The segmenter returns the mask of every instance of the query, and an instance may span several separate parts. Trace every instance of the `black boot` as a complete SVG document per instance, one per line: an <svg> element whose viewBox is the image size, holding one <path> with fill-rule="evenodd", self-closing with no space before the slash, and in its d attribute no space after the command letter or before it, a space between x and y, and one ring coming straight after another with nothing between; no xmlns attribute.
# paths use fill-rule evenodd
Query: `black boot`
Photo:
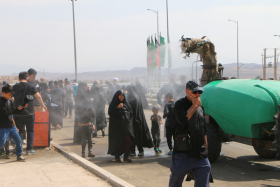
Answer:
<svg viewBox="0 0 280 187"><path fill-rule="evenodd" d="M129 156L130 152L125 152L124 157L124 159L123 160L129 163L133 162L131 161L133 160L129 159Z"/></svg>
<svg viewBox="0 0 280 187"><path fill-rule="evenodd" d="M115 160L117 163L121 163L121 160L119 155L115 155Z"/></svg>

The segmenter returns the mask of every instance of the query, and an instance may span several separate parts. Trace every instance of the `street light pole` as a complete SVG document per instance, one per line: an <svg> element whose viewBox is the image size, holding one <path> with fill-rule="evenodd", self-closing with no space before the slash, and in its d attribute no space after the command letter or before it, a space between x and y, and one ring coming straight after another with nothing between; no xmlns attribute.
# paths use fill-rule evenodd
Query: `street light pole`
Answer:
<svg viewBox="0 0 280 187"><path fill-rule="evenodd" d="M238 46L239 48L238 39L238 20L236 21L228 19L228 21L231 21L237 24L237 79L239 79L239 67L240 69L239 64L239 51Z"/></svg>
<svg viewBox="0 0 280 187"><path fill-rule="evenodd" d="M159 41L159 25L158 14L158 10L156 11L149 9L146 10L151 11L157 14L157 35Z"/></svg>
<svg viewBox="0 0 280 187"><path fill-rule="evenodd" d="M74 40L74 52L75 66L75 79L77 79L77 62L76 47L76 41L75 26L75 21L74 6L74 0L70 0L72 1L72 5L73 17L73 26Z"/></svg>

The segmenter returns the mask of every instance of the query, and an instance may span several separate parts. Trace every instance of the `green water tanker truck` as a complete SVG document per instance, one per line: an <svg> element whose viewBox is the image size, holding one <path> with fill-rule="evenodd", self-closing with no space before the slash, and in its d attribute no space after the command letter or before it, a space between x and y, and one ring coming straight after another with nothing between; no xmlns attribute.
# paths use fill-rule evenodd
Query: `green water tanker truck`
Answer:
<svg viewBox="0 0 280 187"><path fill-rule="evenodd" d="M278 154L277 159L279 159L279 134L280 136L278 120L279 112L278 107L280 103L280 81L259 80L233 79L231 80L227 80L213 81L204 86L204 92L201 97L202 104L205 110L205 118L207 125L207 131L209 146L209 160L212 162L218 158L220 154L222 141L235 141L253 146L258 155L265 158L274 158L277 154L277 146L278 148Z"/></svg>
<svg viewBox="0 0 280 187"><path fill-rule="evenodd" d="M223 80L223 69L222 65L217 63L217 57L214 45L209 39L204 40L205 37L199 38L184 38L182 35L181 42L181 48L183 53L188 57L190 53L196 53L200 55L200 59L203 63L202 67L203 71L200 82L204 88L204 92L201 96L202 104L205 110L205 116L208 145L208 154L210 162L217 160L220 155L222 142L234 141L250 145L252 145L257 154L264 158L275 158L280 161L280 114L279 110L280 102L280 81L245 79L239 79Z"/></svg>

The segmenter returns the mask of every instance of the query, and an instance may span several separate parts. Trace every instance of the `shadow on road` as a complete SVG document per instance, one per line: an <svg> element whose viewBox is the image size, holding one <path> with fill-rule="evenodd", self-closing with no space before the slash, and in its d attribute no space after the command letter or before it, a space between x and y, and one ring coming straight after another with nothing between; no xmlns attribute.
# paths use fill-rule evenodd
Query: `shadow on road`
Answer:
<svg viewBox="0 0 280 187"><path fill-rule="evenodd" d="M270 179L280 179L280 169L278 168L262 164L254 163L251 161L259 161L257 160L263 161L261 157L255 156L246 156L246 160L242 155L242 157L234 158L224 156L220 156L218 160L215 162L211 164L211 169L213 176L214 180L215 179L226 181L253 181L262 180L266 181ZM247 158L253 158L253 160L249 159Z"/></svg>
<svg viewBox="0 0 280 187"><path fill-rule="evenodd" d="M278 161L275 160L277 159L271 158L272 159L263 158L257 155L247 155L245 156L241 156L237 158L239 159L243 159L256 162L272 162L274 161L279 163L279 168L280 166L280 162Z"/></svg>
<svg viewBox="0 0 280 187"><path fill-rule="evenodd" d="M261 184L261 187L280 187L280 185L274 186L276 185L269 185Z"/></svg>
<svg viewBox="0 0 280 187"><path fill-rule="evenodd" d="M135 157L132 157L133 163L132 161L131 165L147 165L150 163L158 163L158 164L168 168L170 168L171 158L172 157L158 156L157 155L155 156ZM111 164L114 164L114 166L118 165L122 166L120 165L126 164L126 162L118 163L114 162L114 157L109 155L106 157L100 157L88 159L90 161L95 162L93 163L101 167L111 166Z"/></svg>

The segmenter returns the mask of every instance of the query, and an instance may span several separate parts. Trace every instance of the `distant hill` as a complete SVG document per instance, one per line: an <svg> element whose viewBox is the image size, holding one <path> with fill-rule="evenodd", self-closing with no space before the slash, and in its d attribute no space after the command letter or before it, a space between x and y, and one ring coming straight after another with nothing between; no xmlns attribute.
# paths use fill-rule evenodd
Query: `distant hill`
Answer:
<svg viewBox="0 0 280 187"><path fill-rule="evenodd" d="M117 77L120 79L128 79L138 77L147 77L147 68L141 67L136 67L129 70L103 71L99 71L89 72L78 73L78 80L99 80L112 79L113 77ZM240 78L255 78L257 75L262 77L263 73L261 64L249 63L251 64L244 64L240 69ZM38 79L44 76L48 80L55 80L59 78L62 79L67 78L73 80L75 76L74 73L56 73L44 72L38 71L38 76L37 74ZM176 74L177 76L182 75L186 75L188 79L192 79L192 66L188 67L183 67L171 69L170 72L172 74ZM236 63L230 64L224 64L224 72L223 76L231 78L237 76L237 72ZM161 73L163 81L168 79L168 68L162 68ZM199 63L197 69L197 78L200 79L202 71L201 67L201 63ZM273 77L273 69L267 69L267 78ZM193 78L196 79L196 68L194 65L193 70ZM278 73L280 78L280 70L278 67ZM18 73L13 73L12 76L18 75Z"/></svg>

